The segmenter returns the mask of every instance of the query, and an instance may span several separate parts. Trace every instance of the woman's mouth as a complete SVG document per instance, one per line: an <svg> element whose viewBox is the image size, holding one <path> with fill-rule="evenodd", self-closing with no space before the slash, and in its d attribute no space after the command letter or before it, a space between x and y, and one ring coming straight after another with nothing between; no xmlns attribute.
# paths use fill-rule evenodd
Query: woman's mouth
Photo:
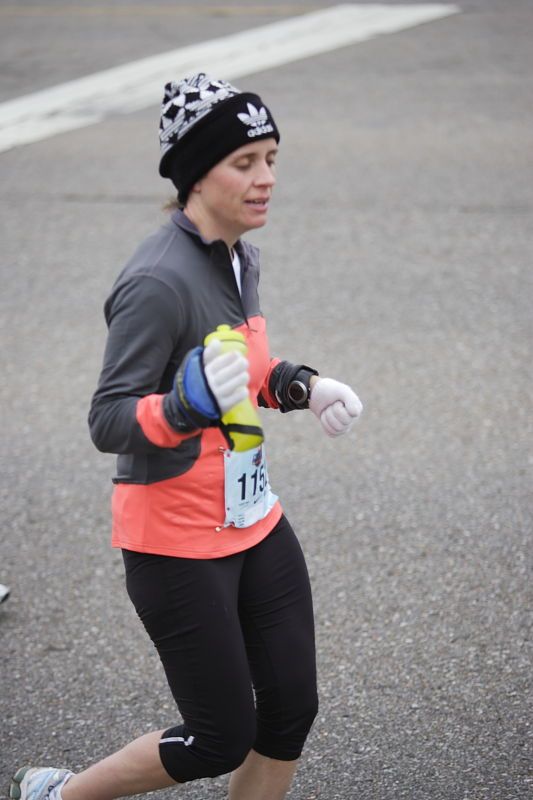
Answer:
<svg viewBox="0 0 533 800"><path fill-rule="evenodd" d="M245 200L246 204L255 210L260 211L266 211L268 208L269 198L257 198L259 199Z"/></svg>

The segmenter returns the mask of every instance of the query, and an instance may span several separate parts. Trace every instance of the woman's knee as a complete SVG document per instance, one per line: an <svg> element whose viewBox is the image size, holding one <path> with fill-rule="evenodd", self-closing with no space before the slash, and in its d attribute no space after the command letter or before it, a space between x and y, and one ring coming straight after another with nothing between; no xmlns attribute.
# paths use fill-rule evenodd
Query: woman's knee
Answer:
<svg viewBox="0 0 533 800"><path fill-rule="evenodd" d="M281 760L294 760L300 757L304 745L318 712L318 696L315 685L300 687L282 703L271 703L258 708L258 731L254 749L265 756Z"/></svg>
<svg viewBox="0 0 533 800"><path fill-rule="evenodd" d="M312 692L309 693L305 704L302 709L303 715L303 719L309 731L318 713L319 705L318 693L315 685Z"/></svg>
<svg viewBox="0 0 533 800"><path fill-rule="evenodd" d="M311 686L308 686L306 691L299 697L299 702L295 702L294 706L289 711L288 716L292 723L292 730L299 731L302 743L302 748L305 740L317 716L319 705L317 689L315 683Z"/></svg>
<svg viewBox="0 0 533 800"><path fill-rule="evenodd" d="M256 737L256 728L255 724L243 724L238 730L231 724L227 729L222 728L214 736L194 735L183 725L167 730L163 735L160 742L160 756L164 767L171 777L180 783L201 778L212 778L232 772L241 765L252 748Z"/></svg>
<svg viewBox="0 0 533 800"><path fill-rule="evenodd" d="M217 770L216 775L226 774L234 771L243 763L253 746L255 739L255 733L254 736L249 738L225 743L223 747L219 751L217 759L212 764Z"/></svg>

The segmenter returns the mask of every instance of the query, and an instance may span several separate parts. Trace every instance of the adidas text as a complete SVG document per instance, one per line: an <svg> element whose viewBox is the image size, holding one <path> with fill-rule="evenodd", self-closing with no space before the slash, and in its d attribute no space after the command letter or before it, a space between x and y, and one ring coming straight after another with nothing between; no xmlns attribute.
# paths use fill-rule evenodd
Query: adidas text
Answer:
<svg viewBox="0 0 533 800"><path fill-rule="evenodd" d="M268 133L273 133L274 130L272 124L266 124L258 127L250 128L247 133L248 137L254 137Z"/></svg>

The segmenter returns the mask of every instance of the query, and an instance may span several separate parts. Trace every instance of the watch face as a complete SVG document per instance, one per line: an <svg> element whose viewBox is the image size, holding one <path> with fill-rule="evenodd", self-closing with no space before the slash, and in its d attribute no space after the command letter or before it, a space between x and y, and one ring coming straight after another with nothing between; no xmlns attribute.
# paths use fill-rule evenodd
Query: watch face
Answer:
<svg viewBox="0 0 533 800"><path fill-rule="evenodd" d="M288 394L291 401L297 405L303 405L307 400L308 394L306 386L300 381L292 381L288 388Z"/></svg>

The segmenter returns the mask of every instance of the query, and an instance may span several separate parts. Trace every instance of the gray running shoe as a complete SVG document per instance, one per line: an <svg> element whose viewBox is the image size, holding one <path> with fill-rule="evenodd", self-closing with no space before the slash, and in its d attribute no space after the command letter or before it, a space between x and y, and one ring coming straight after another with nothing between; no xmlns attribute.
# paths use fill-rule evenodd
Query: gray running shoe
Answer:
<svg viewBox="0 0 533 800"><path fill-rule="evenodd" d="M73 774L70 770L45 767L38 767L34 768L26 766L19 769L12 779L9 792L10 800L61 800L60 790Z"/></svg>

